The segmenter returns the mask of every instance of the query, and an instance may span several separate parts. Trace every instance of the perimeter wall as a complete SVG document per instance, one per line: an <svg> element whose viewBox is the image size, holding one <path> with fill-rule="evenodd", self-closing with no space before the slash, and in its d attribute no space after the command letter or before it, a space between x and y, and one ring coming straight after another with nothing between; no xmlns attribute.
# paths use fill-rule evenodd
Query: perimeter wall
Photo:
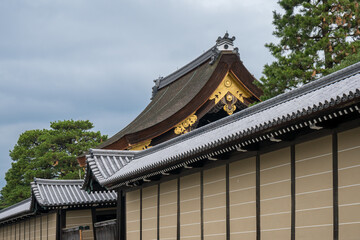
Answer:
<svg viewBox="0 0 360 240"><path fill-rule="evenodd" d="M18 220L12 224L0 225L0 239L3 240L56 240L56 229L57 213L50 213L42 215L30 217L26 219L22 220Z"/></svg>
<svg viewBox="0 0 360 240"><path fill-rule="evenodd" d="M56 240L57 217L57 213L50 213L37 216L32 216L26 219L22 220L18 220L13 223L7 223L3 225L0 225L0 240ZM66 210L65 217L65 221L64 228L71 228L81 226L88 226L91 228L88 230L84 230L82 236L84 240L90 240L94 239L93 233L93 229L92 214L91 209L83 209L81 210Z"/></svg>
<svg viewBox="0 0 360 240"><path fill-rule="evenodd" d="M165 182L126 193L126 214L127 228L126 232L128 240L175 239L196 239L215 240L236 239L251 240L290 239L325 240L334 239L334 234L342 240L352 240L359 239L360 233L360 128L350 130L330 135L245 159L234 161L228 164Z"/></svg>

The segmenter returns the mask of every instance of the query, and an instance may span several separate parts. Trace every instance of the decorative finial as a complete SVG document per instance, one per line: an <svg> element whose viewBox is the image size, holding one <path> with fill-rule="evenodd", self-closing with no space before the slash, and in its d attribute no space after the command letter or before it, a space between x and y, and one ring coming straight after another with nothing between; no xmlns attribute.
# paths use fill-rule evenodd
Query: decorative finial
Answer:
<svg viewBox="0 0 360 240"><path fill-rule="evenodd" d="M224 37L220 37L220 35L216 41L216 48L221 51L233 51L234 49L233 41L236 39L234 36L230 38L228 33L226 30L226 34L225 32Z"/></svg>
<svg viewBox="0 0 360 240"><path fill-rule="evenodd" d="M228 31L225 32L224 37L220 37L220 35L216 41L216 45L210 50L212 50L212 54L211 59L209 63L210 65L214 64L220 55L221 51L231 51L239 56L240 56L238 52L238 48L234 48L233 42L235 39L235 37L234 36L230 38L229 37Z"/></svg>
<svg viewBox="0 0 360 240"><path fill-rule="evenodd" d="M157 92L160 85L161 78L162 80L163 78L164 77L160 77L157 79L153 80L153 81L155 84L155 86L153 86L152 91L152 95L151 100L153 99Z"/></svg>

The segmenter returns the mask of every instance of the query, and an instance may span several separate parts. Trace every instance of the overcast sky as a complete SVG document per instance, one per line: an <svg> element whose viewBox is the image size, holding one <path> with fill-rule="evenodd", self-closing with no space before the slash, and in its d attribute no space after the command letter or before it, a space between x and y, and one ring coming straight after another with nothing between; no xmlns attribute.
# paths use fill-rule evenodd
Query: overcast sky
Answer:
<svg viewBox="0 0 360 240"><path fill-rule="evenodd" d="M235 44L239 49L241 58L245 65L258 79L261 75L263 65L273 60L264 44L276 41L272 34L272 11L278 8L275 0L133 0L129 1L111 0L102 1L98 0L8 0L0 2L0 172L0 189L5 185L4 175L11 165L9 152L14 146L20 134L27 130L48 128L51 121L70 119L79 120L89 120L95 124L95 130L111 136L123 128L149 103L154 79L167 75L194 59L215 44L217 37L228 31L230 35L236 37Z"/></svg>

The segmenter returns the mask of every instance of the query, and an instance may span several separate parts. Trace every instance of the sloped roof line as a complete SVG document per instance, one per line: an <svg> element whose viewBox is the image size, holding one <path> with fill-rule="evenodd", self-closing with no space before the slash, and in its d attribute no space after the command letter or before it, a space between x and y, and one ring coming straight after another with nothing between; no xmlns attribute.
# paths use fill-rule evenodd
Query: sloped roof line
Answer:
<svg viewBox="0 0 360 240"><path fill-rule="evenodd" d="M221 51L226 51L226 49L221 49L221 45L225 43L229 44L233 46L233 42L235 39L235 37L229 38L229 34L227 33L222 37L219 36L217 40L216 39L216 44L192 61L176 71L163 78L160 78L158 83L157 84L157 90L159 90L164 87L165 87L178 79L182 76L188 73L210 59L211 60L208 64L213 64L215 62ZM230 50L231 51L237 54L238 54L238 49L232 47Z"/></svg>
<svg viewBox="0 0 360 240"><path fill-rule="evenodd" d="M93 176L98 182L102 182L108 175L108 169L116 166L111 161L117 161L115 157L119 158L118 160L122 164L116 164L117 169L113 169L114 173L131 162L139 151L117 150L94 149L90 149L90 154L86 156L87 160L87 169L85 173L84 179L85 183L82 185L84 186L88 185L89 181ZM98 165L104 166L99 168ZM106 158L108 157L112 157L112 159ZM90 167L94 165L94 168ZM105 165L107 166L105 169Z"/></svg>
<svg viewBox="0 0 360 240"><path fill-rule="evenodd" d="M32 190L36 199L40 206L45 207L62 206L76 204L80 205L85 204L100 204L103 202L116 202L116 196L114 199L114 195L111 191L107 191L99 193L100 198L95 198L85 191L80 189L84 180L58 180L40 179L36 178L32 184ZM47 193L45 194L39 194L41 193Z"/></svg>
<svg viewBox="0 0 360 240"><path fill-rule="evenodd" d="M121 179L126 179L136 175L145 170L149 170L165 162L173 161L215 145L219 142L252 133L256 130L265 128L304 115L306 111L314 112L325 107L329 107L328 101L335 105L341 97L340 102L353 98L355 94L359 98L360 90L360 62L347 68L296 89L232 115L200 128L186 134L170 140L146 150L140 151L134 155L134 159L126 166L113 175L104 177L98 182L102 185L108 185L113 184ZM98 165L94 164L89 164L91 171L98 171ZM190 146L185 144L192 142ZM240 122L243 126L238 126Z"/></svg>
<svg viewBox="0 0 360 240"><path fill-rule="evenodd" d="M201 55L200 56L181 68L165 77L160 79L158 90L167 86L176 80L180 77L186 74L196 68L200 65L209 60L215 53L216 45L215 45Z"/></svg>
<svg viewBox="0 0 360 240"><path fill-rule="evenodd" d="M32 208L32 197L26 199L7 208L1 210L0 213L0 223L10 219L15 218L20 215L29 215L34 214L34 212Z"/></svg>

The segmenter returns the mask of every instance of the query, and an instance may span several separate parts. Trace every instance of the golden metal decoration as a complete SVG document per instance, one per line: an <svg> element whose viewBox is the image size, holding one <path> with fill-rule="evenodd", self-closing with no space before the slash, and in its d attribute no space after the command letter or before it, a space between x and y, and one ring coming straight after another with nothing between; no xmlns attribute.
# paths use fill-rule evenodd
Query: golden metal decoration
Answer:
<svg viewBox="0 0 360 240"><path fill-rule="evenodd" d="M232 83L233 82L229 79L225 79L224 83L225 87L229 87L227 88L231 87Z"/></svg>
<svg viewBox="0 0 360 240"><path fill-rule="evenodd" d="M188 132L190 127L197 121L197 117L194 113L187 118L175 126L174 132L178 135L183 134Z"/></svg>
<svg viewBox="0 0 360 240"><path fill-rule="evenodd" d="M233 77L231 73L228 73L217 88L210 97L209 100L215 99L215 104L218 104L220 100L221 101L225 104L224 105L223 109L230 115L236 110L236 106L235 105L238 100L244 103L244 98L249 98L253 95L238 81L237 81L235 77Z"/></svg>
<svg viewBox="0 0 360 240"><path fill-rule="evenodd" d="M128 149L129 150L144 150L149 148L152 147L148 145L150 145L152 140L150 140L152 139L148 140L135 144L129 146Z"/></svg>
<svg viewBox="0 0 360 240"><path fill-rule="evenodd" d="M235 97L230 93L229 93L220 101L224 104L223 109L229 114L227 115L232 115L236 109L235 103L239 100Z"/></svg>
<svg viewBox="0 0 360 240"><path fill-rule="evenodd" d="M229 109L229 106L228 105L224 105L223 109L229 114L227 115L232 115L236 109L236 106L235 105L231 105Z"/></svg>
<svg viewBox="0 0 360 240"><path fill-rule="evenodd" d="M228 94L226 97L226 100L229 102L231 102L233 99L232 95Z"/></svg>

